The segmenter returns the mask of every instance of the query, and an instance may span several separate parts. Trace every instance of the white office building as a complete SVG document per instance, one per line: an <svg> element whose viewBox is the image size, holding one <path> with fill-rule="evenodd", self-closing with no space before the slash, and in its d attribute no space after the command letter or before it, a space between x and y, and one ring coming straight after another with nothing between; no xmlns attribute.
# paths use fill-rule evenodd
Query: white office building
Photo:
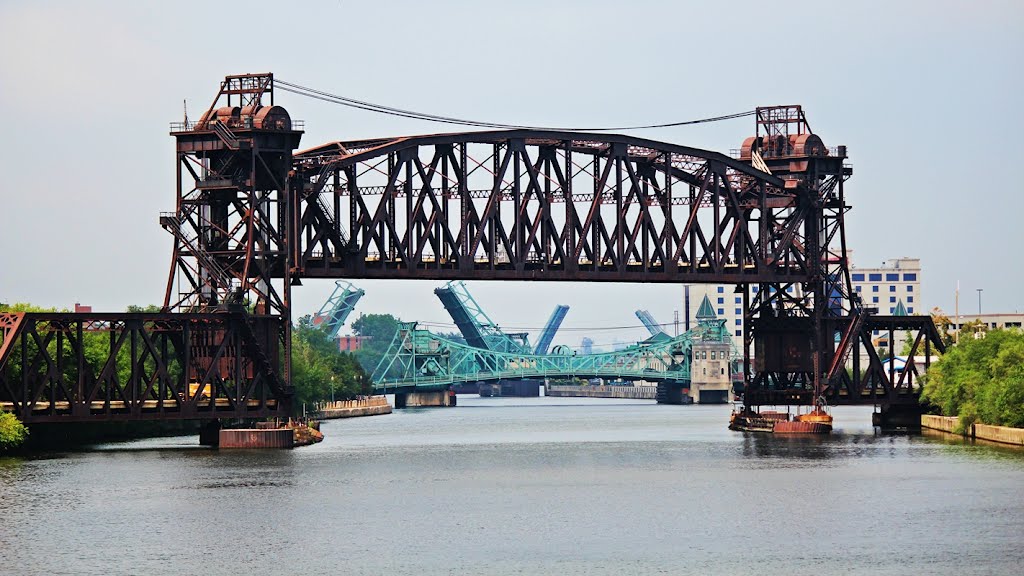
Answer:
<svg viewBox="0 0 1024 576"><path fill-rule="evenodd" d="M927 314L928 310L921 300L921 270L920 259L903 257L889 260L876 267L851 267L851 278L854 291L862 297L863 306L876 309L878 315L893 315L901 301L907 315ZM680 315L680 332L697 325L696 313L705 295L709 298L719 319L724 319L737 347L742 348L745 327L743 323L743 293L737 291L734 285L696 284L684 286L683 300ZM786 288L793 297L799 297L801 290L799 284ZM751 299L755 295L758 285L751 285Z"/></svg>
<svg viewBox="0 0 1024 576"><path fill-rule="evenodd" d="M889 260L877 267L865 267L855 266L851 267L851 279L855 292L861 296L865 308L877 308L878 315L892 315L901 301L908 315L928 314L928 310L921 301L921 268L920 259L903 257Z"/></svg>

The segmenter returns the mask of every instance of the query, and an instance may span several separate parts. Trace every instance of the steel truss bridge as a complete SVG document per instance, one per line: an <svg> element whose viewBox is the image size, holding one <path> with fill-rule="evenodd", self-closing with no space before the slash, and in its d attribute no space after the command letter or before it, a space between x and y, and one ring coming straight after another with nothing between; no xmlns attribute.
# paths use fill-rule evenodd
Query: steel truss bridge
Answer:
<svg viewBox="0 0 1024 576"><path fill-rule="evenodd" d="M163 313L146 319L126 314L107 315L109 343L75 357L81 369L68 373L57 358L71 358L60 346L76 346L91 317L74 314L5 316L0 354L0 400L24 421L96 419L95 398L112 399L102 418L137 419L154 417L146 406L165 406L195 385L213 382L212 410L180 411L175 417L215 418L284 413L290 409L291 288L307 278L479 279L695 283L735 283L742 288L748 331L743 354L749 402L791 397L802 402L817 384L833 397L861 398L867 389L889 390L887 400L899 401L896 376L873 364L845 379L841 367L852 350L873 349L869 332L875 321L851 291L846 251L844 182L851 175L845 147L828 148L811 129L799 105L758 108L754 134L745 141L738 157L631 136L543 130L507 130L338 141L297 152L303 125L275 102L273 74L226 76L210 108L198 119L172 124L177 169L175 207L159 220L174 239ZM928 316L900 322L926 344L941 347ZM163 323L168 354L149 352L150 327Z"/></svg>
<svg viewBox="0 0 1024 576"><path fill-rule="evenodd" d="M640 380L662 383L688 388L691 380L690 368L693 345L700 342L731 343L731 337L723 319L705 323L678 337L653 338L614 352L577 355L564 349L547 354L518 353L483 349L456 342L418 328L415 322L402 324L372 377L375 390L381 393L402 393L416 390L447 389L458 383L520 379L541 379L594 378Z"/></svg>

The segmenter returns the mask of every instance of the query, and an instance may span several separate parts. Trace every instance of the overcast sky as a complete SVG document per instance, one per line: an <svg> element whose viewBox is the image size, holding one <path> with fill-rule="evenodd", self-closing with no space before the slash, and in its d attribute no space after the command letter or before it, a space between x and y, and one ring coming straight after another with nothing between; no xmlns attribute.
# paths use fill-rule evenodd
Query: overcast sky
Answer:
<svg viewBox="0 0 1024 576"><path fill-rule="evenodd" d="M952 314L957 279L962 287L961 312L977 312L977 288L983 288L983 311L1024 311L1024 182L1018 173L1024 159L1024 2L570 2L518 0L514 2L234 2L213 6L207 2L26 2L3 0L0 7L0 300L70 308L77 300L103 311L162 301L172 238L158 226L158 213L173 208L175 160L168 124L181 118L183 99L194 118L206 108L225 74L271 71L281 79L364 100L437 114L529 125L631 125L669 122L749 110L758 105L803 104L814 131L830 146L847 144L855 175L848 184L848 237L861 266L901 256L922 258L922 311L938 305ZM507 283L469 283L482 306L503 326L538 329L558 302L571 305L559 342L577 346L584 328L634 326L631 330L592 330L597 345L644 335L632 311L646 307L663 323L680 307L681 287L660 285ZM361 112L282 93L276 100L307 125L302 148L331 140L456 130L460 128ZM368 292L357 311L393 313L405 319L451 322L431 291L439 282L356 282ZM754 132L751 118L700 126L642 132L643 137L725 152ZM309 281L295 291L295 315L314 312L334 287L331 281Z"/></svg>

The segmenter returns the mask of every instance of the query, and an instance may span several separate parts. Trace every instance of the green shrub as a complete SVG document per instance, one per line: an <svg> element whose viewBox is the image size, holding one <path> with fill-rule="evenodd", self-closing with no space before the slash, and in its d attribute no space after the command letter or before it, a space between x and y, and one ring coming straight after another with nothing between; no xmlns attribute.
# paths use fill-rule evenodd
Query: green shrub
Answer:
<svg viewBox="0 0 1024 576"><path fill-rule="evenodd" d="M930 370L926 377L922 399L938 407L943 415L960 417L959 427L964 428L975 422L993 425L1024 427L1024 333L1019 330L991 330L982 338L965 338L945 354Z"/></svg>
<svg viewBox="0 0 1024 576"><path fill-rule="evenodd" d="M20 420L12 414L4 412L0 412L0 452L6 451L17 448L23 444L28 435L28 430Z"/></svg>

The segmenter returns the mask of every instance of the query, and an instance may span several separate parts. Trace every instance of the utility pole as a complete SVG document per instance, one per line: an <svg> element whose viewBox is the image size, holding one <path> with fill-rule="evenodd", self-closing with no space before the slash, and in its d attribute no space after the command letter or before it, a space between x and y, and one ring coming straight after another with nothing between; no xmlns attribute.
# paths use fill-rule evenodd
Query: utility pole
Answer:
<svg viewBox="0 0 1024 576"><path fill-rule="evenodd" d="M979 319L980 321L980 316L982 312L981 299L983 288L977 288L978 296L978 311Z"/></svg>
<svg viewBox="0 0 1024 576"><path fill-rule="evenodd" d="M955 294L955 320L956 324L955 343L959 343L959 336L961 329L961 323L959 311L959 298L960 284L958 279Z"/></svg>

